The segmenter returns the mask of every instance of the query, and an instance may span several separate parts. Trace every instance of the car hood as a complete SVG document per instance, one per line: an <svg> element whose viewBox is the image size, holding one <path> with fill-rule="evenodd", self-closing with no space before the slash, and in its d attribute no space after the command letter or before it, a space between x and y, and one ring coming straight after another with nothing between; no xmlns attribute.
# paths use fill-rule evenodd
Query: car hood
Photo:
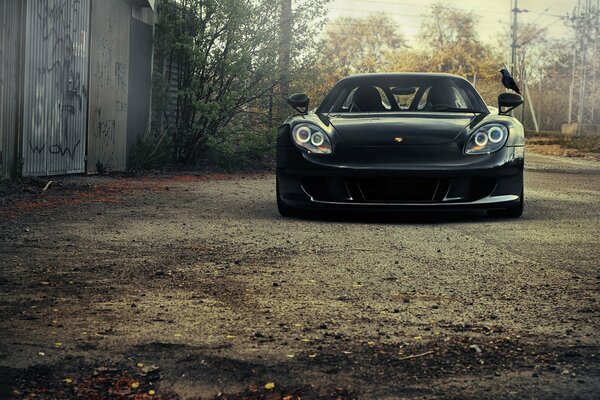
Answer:
<svg viewBox="0 0 600 400"><path fill-rule="evenodd" d="M351 145L360 147L417 146L423 147L432 146L442 146L453 142L461 133L465 132L467 127L473 126L484 118L484 114L475 115L471 113L422 113L399 113L386 115L376 114L360 114L356 115L330 114L327 117L343 141Z"/></svg>

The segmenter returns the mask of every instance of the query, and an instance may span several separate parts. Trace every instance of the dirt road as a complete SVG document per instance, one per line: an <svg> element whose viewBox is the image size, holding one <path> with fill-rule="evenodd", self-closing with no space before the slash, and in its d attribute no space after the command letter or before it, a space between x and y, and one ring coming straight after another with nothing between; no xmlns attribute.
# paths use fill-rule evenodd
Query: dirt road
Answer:
<svg viewBox="0 0 600 400"><path fill-rule="evenodd" d="M45 192L36 187L16 196L6 192L0 220L0 398L68 398L72 396L116 398L138 394L138 398L373 398L384 399L407 398L597 398L600 388L600 163L529 154L526 176L526 212L520 220L491 219L479 213L440 215L335 216L311 220L279 218L274 201L274 179L272 175L139 178L62 178L62 186L52 186Z"/></svg>

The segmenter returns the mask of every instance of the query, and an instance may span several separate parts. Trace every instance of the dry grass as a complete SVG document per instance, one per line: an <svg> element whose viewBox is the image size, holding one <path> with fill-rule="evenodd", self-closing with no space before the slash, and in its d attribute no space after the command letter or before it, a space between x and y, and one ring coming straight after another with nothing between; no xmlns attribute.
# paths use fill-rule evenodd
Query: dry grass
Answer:
<svg viewBox="0 0 600 400"><path fill-rule="evenodd" d="M585 158L600 161L600 136L588 136L574 137L546 135L535 135L527 137L527 146L529 149L542 154Z"/></svg>

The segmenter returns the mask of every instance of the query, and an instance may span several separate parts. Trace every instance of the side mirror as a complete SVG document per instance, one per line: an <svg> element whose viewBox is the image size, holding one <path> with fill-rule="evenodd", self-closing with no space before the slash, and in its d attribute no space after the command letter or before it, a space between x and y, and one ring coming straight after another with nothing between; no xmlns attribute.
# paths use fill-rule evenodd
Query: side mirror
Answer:
<svg viewBox="0 0 600 400"><path fill-rule="evenodd" d="M524 103L524 99L521 95L514 93L503 93L498 96L499 114L503 115L507 114ZM504 107L507 110L503 110Z"/></svg>
<svg viewBox="0 0 600 400"><path fill-rule="evenodd" d="M298 112L302 114L308 114L309 102L309 98L306 94L300 93L291 95L287 100L287 103Z"/></svg>

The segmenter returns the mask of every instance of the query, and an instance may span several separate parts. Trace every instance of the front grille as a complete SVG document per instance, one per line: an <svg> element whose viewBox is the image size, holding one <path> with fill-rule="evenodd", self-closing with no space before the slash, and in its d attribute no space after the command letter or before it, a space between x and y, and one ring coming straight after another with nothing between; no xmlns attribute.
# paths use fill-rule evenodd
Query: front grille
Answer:
<svg viewBox="0 0 600 400"><path fill-rule="evenodd" d="M307 177L302 180L303 187L307 194L317 201L332 202L363 203L418 203L459 202L474 201L490 195L495 187L495 180L491 178L397 178L363 177L350 178L336 177Z"/></svg>

